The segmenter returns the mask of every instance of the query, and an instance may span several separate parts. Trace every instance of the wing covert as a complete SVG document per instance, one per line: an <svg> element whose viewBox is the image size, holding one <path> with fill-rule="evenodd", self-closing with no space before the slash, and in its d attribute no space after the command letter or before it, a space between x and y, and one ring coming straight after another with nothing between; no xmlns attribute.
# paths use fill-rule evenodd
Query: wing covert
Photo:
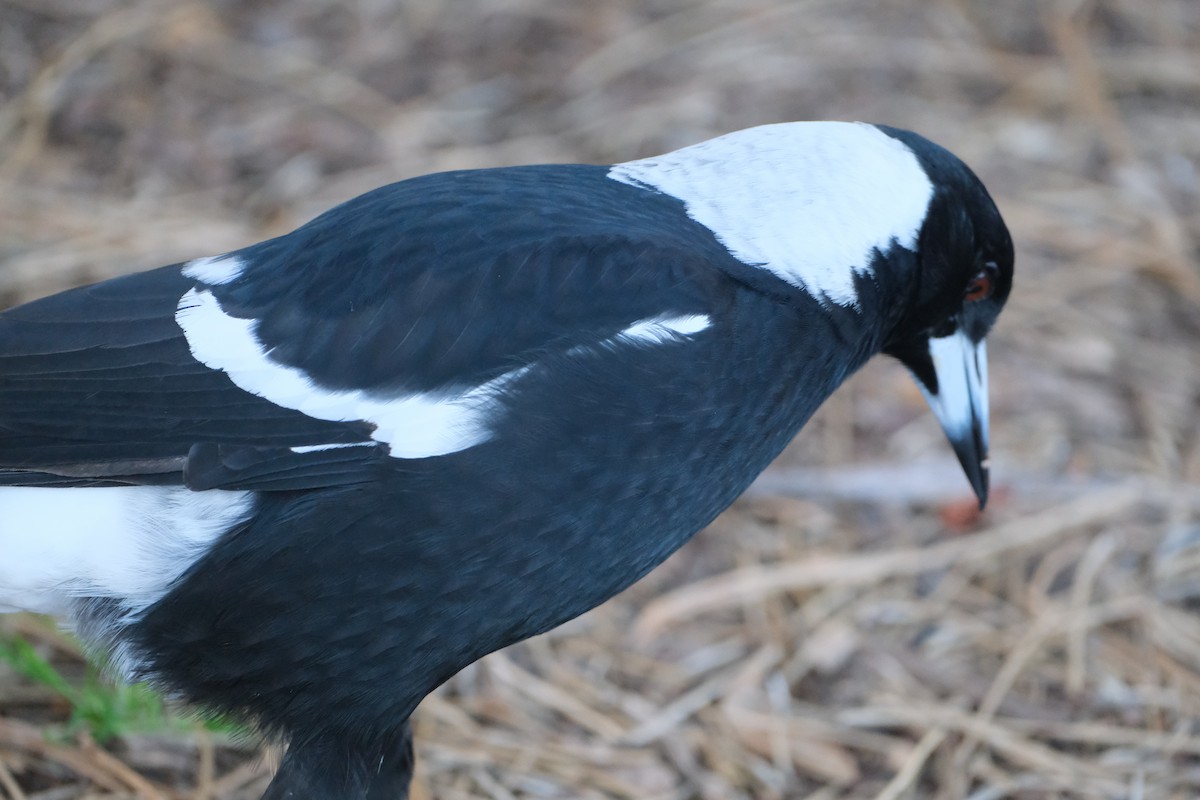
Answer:
<svg viewBox="0 0 1200 800"><path fill-rule="evenodd" d="M647 233L671 229L652 217L682 213L670 198L646 203L645 192L605 179L601 167L533 167L434 175L385 187L344 204L290 234L227 254L74 289L0 314L0 484L184 483L195 488L297 489L357 481L382 460L445 455L485 441L491 405L546 356L604 342L654 320L695 320L714 311L730 281L713 263L729 255L698 226L683 227L702 241L683 243ZM630 211L629 192L640 194L636 217Z"/></svg>

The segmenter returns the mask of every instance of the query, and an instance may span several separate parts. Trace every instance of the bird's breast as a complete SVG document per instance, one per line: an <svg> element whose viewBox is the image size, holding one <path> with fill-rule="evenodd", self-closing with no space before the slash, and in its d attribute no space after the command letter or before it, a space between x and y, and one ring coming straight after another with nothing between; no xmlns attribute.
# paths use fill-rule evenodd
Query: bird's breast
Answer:
<svg viewBox="0 0 1200 800"><path fill-rule="evenodd" d="M434 519L454 534L435 533L429 545L450 550L447 566L477 565L476 586L493 585L500 605L506 597L545 597L537 612L523 622L523 636L545 630L601 602L646 574L732 503L783 448L850 369L836 354L834 343L814 334L821 326L796 319L792 311L754 295L699 334L651 347L601 350L560 359L527 374L509 398L492 441L439 462L428 485L437 486ZM513 614L530 615L528 607L514 608Z"/></svg>

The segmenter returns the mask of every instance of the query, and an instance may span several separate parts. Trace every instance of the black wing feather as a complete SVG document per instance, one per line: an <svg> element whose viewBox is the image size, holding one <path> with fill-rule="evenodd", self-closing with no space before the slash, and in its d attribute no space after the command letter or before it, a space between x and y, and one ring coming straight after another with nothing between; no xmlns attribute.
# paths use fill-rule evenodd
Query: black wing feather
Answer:
<svg viewBox="0 0 1200 800"><path fill-rule="evenodd" d="M382 396L477 385L552 353L603 340L639 320L666 314L709 313L734 261L709 232L689 220L677 200L609 180L603 167L550 166L444 173L394 184L350 201L290 234L235 252L241 274L223 285L200 285L178 264L62 293L0 314L0 484L70 485L179 482L196 488L297 489L361 481L387 454L385 445L293 451L306 446L372 442L370 423L320 421L243 391L223 372L196 361L175 316L180 298L195 287L212 293L230 316L256 320L255 333L274 361L301 371L324 390L357 390Z"/></svg>
<svg viewBox="0 0 1200 800"><path fill-rule="evenodd" d="M378 462L387 457L381 445L356 446L298 453L289 449L248 447L209 443L200 443L193 446L188 456L185 472L187 486L197 490L212 489L250 489L262 491L283 491L344 485L362 482L367 472L366 465Z"/></svg>
<svg viewBox="0 0 1200 800"><path fill-rule="evenodd" d="M574 347L614 334L636 321L664 313L703 311L710 301L714 264L736 263L710 232L690 220L679 201L607 179L605 167L550 165L444 173L416 178L370 192L324 214L291 234L245 249L247 265L243 279L211 288L228 314L259 321L257 333L277 360L298 368L330 388L387 391L426 391L454 385L476 386L530 361L530 354L546 347Z"/></svg>
<svg viewBox="0 0 1200 800"><path fill-rule="evenodd" d="M194 285L175 265L61 293L0 314L0 485L106 485L128 483L181 483L189 450L198 442L265 448L370 441L370 426L320 421L275 405L238 388L224 375L194 360L174 316L179 298Z"/></svg>

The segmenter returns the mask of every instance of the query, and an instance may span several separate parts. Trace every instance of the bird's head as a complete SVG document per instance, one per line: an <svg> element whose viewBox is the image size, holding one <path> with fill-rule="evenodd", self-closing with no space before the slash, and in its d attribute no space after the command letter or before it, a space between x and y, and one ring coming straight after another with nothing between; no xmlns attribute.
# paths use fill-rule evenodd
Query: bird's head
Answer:
<svg viewBox="0 0 1200 800"><path fill-rule="evenodd" d="M985 338L1010 294L1013 274L1013 244L1000 214L981 182L960 160L946 150L913 133L880 126L883 131L905 143L919 159L934 188L915 248L916 264L909 300L883 351L899 359L911 370L956 452L982 508L988 496L988 394Z"/></svg>
<svg viewBox="0 0 1200 800"><path fill-rule="evenodd" d="M955 155L914 133L881 125L838 122L804 122L767 125L730 134L663 155L615 166L609 177L638 186L652 188L683 201L690 217L712 231L738 262L751 268L740 273L752 280L768 273L819 304L847 342L858 337L864 358L880 349L902 361L913 372L956 451L982 506L987 496L988 411L984 339L1010 292L1013 264L1012 243L1001 216L981 182Z"/></svg>

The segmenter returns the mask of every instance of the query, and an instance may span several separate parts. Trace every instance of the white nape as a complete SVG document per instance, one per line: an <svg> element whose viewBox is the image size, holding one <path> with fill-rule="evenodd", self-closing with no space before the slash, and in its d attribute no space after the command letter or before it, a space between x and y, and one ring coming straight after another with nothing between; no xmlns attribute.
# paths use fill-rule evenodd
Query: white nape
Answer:
<svg viewBox="0 0 1200 800"><path fill-rule="evenodd" d="M913 250L933 193L933 185L910 148L870 124L838 122L806 122L769 125L739 131L659 156L616 165L607 173L612 179L638 187L655 189L681 200L692 219L710 230L735 258L748 265L764 269L815 297L849 307L859 305L854 276L870 274L874 250L886 251L894 242Z"/></svg>
<svg viewBox="0 0 1200 800"><path fill-rule="evenodd" d="M228 254L197 259L186 263L181 270L183 275L211 286L224 285L233 282L241 275L244 268L244 262L236 256Z"/></svg>
<svg viewBox="0 0 1200 800"><path fill-rule="evenodd" d="M117 599L131 620L161 598L187 569L209 550L216 540L251 513L252 495L246 492L215 490L197 493L182 487L129 486L76 488L0 487L0 606L70 617L73 601L89 598Z"/></svg>
<svg viewBox="0 0 1200 800"><path fill-rule="evenodd" d="M527 371L528 367L518 368L477 387L385 397L363 391L326 389L315 384L302 370L274 361L255 335L255 321L226 315L216 297L207 290L193 289L181 298L176 315L194 357L212 369L223 371L242 389L285 408L296 410L316 419L332 421L364 421L374 424L373 440L389 445L391 455L400 458L424 458L457 452L482 443L491 437L489 424L497 408L497 394Z"/></svg>

